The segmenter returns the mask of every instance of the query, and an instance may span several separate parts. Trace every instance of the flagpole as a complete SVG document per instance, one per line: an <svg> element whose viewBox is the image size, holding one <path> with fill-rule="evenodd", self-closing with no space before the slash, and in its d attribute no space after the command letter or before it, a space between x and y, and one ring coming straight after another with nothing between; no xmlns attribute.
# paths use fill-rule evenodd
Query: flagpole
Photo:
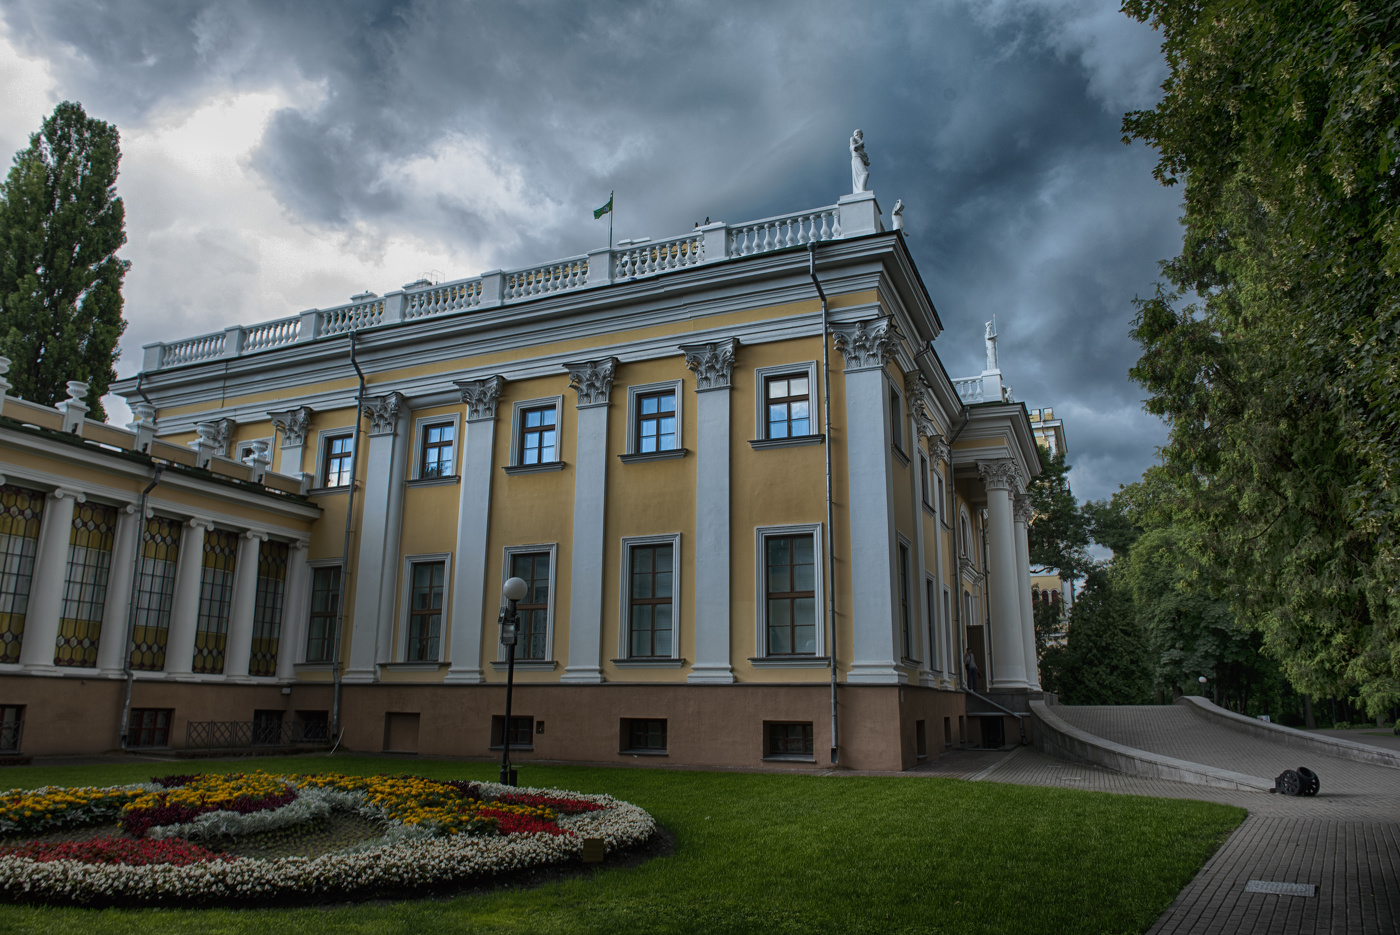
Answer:
<svg viewBox="0 0 1400 935"><path fill-rule="evenodd" d="M609 214L610 225L609 244L610 253L613 247L613 230L615 210L615 192L610 192L610 196L609 203L610 207Z"/></svg>

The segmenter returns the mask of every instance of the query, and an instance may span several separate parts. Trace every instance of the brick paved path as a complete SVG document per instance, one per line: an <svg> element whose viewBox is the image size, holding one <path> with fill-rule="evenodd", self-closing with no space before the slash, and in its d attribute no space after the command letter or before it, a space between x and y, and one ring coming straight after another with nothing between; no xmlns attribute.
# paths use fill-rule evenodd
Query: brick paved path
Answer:
<svg viewBox="0 0 1400 935"><path fill-rule="evenodd" d="M1119 743L1218 767L1270 778L1285 769L1305 765L1319 774L1322 792L1313 799L1222 789L1126 775L1095 766L1059 760L1034 750L1021 749L979 776L980 780L1220 802L1248 808L1250 815L1150 930L1150 935L1215 935L1219 933L1395 933L1400 912L1400 771L1282 747L1211 722L1179 706L1055 707L1056 714L1083 730ZM1249 880L1316 884L1315 898L1244 892Z"/></svg>

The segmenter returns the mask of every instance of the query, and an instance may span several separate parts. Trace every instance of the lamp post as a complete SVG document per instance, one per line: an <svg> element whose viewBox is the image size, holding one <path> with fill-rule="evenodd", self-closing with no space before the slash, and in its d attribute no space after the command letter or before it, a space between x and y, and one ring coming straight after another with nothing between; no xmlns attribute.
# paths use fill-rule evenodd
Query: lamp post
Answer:
<svg viewBox="0 0 1400 935"><path fill-rule="evenodd" d="M501 642L507 649L508 671L503 729L502 758L499 781L503 785L515 786L515 775L510 763L510 734L515 648L517 643L519 618L517 608L518 601L524 598L528 592L528 585L522 578L510 577L503 586L502 595L507 603L500 610Z"/></svg>

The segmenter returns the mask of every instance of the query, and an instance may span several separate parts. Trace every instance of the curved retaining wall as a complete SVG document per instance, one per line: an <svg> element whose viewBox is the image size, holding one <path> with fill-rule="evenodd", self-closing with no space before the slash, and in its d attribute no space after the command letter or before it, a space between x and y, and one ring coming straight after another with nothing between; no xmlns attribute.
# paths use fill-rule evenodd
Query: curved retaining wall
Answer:
<svg viewBox="0 0 1400 935"><path fill-rule="evenodd" d="M1185 704L1197 715L1212 723L1222 725L1246 734L1310 752L1366 763L1400 769L1400 753L1386 749L1339 738L1315 734L1278 724L1268 723L1244 716L1220 707L1200 696L1182 696L1174 702L1179 705Z"/></svg>
<svg viewBox="0 0 1400 935"><path fill-rule="evenodd" d="M1127 774L1237 790L1267 792L1273 788L1274 781L1174 758L1121 745L1078 729L1054 714L1042 700L1031 700L1030 705L1035 745L1046 753L1063 758L1087 762Z"/></svg>

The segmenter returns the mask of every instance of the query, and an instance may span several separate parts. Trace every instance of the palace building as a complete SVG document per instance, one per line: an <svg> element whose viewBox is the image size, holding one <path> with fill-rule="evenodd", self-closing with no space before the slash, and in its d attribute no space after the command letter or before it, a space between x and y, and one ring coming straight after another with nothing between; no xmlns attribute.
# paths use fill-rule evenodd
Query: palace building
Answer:
<svg viewBox="0 0 1400 935"><path fill-rule="evenodd" d="M443 283L422 282L289 318L146 346L140 376L115 384L137 418L126 431L85 418L82 383L55 409L8 396L0 377L0 755L83 754L119 749L224 749L338 741L342 750L490 757L508 735L517 765L532 759L745 767L904 769L959 742L999 744L1039 690L1031 613L1024 488L1039 468L1034 427L992 366L978 378L950 380L935 349L943 326L899 230L885 230L874 193L860 192L818 209L742 224L711 223L679 236ZM511 721L504 723L506 666L498 622L504 580L525 579ZM968 650L979 663L979 694L968 694L960 660Z"/></svg>

